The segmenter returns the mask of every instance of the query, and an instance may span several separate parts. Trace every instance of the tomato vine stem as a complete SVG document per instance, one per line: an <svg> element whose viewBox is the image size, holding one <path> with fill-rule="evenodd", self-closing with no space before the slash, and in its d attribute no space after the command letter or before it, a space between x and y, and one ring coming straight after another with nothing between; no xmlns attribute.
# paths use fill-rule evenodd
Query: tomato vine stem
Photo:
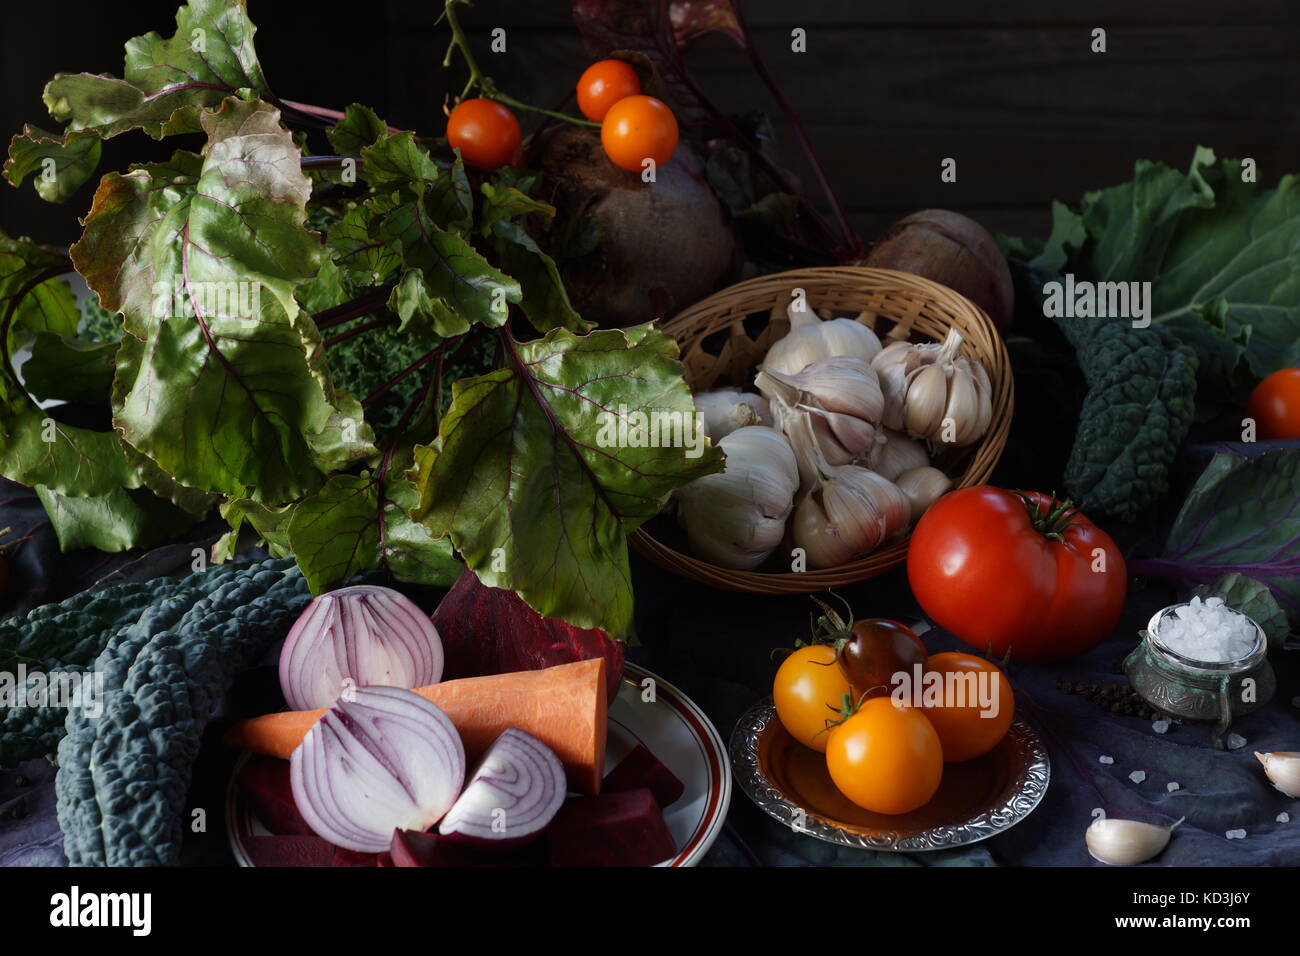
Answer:
<svg viewBox="0 0 1300 956"><path fill-rule="evenodd" d="M454 9L459 4L470 5L470 0L444 0L444 15L452 37L442 63L444 68L450 68L457 52L470 73L458 99L463 100L476 89L485 97L522 111L530 112L575 125L598 128L600 124L559 112L523 102L500 91L490 77L483 73L470 49L467 37Z"/></svg>

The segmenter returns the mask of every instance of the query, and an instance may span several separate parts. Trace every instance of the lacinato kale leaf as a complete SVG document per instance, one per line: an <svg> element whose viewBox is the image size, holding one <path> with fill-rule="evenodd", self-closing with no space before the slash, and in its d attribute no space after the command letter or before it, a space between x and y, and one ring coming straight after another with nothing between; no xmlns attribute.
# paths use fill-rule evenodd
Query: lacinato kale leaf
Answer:
<svg viewBox="0 0 1300 956"><path fill-rule="evenodd" d="M59 745L60 770L56 782L60 823L65 835L65 853L71 865L160 866L175 864L183 839L185 802L204 727L237 673L285 632L311 597L305 581L289 559L271 559L239 571L194 604L184 597L168 598L149 607L139 620L113 637L92 666L104 676L105 690L102 713L93 718L86 709L72 709L67 716L67 734Z"/></svg>
<svg viewBox="0 0 1300 956"><path fill-rule="evenodd" d="M1132 520L1168 492L1170 468L1191 424L1195 412L1196 354L1163 327L1134 328L1129 320L1061 316L1053 319L1073 347L1087 387L1064 479L1065 491L1085 513ZM1059 275L1012 261L1018 296L1025 302L1042 301L1044 284L1061 281Z"/></svg>
<svg viewBox="0 0 1300 956"><path fill-rule="evenodd" d="M114 637L137 622L148 609L166 599L183 608L189 606L245 568L232 563L178 579L166 577L117 585L95 592L84 592L59 603L38 607L23 618L0 623L0 671L15 675L19 664L27 665L28 683L14 690L30 703L28 692L35 687L36 674L49 675L55 671L70 674L85 672ZM65 707L46 703L42 706L19 706L16 699L13 706L0 706L0 765L10 766L19 761L53 753L64 732Z"/></svg>

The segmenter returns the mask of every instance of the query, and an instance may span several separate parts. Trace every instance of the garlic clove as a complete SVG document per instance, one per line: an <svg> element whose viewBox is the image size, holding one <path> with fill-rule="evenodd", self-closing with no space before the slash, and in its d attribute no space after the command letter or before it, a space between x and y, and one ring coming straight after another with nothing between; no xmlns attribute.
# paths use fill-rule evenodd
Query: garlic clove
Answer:
<svg viewBox="0 0 1300 956"><path fill-rule="evenodd" d="M883 399L877 374L870 364L859 359L847 357L833 357L814 361L797 374L765 369L756 376L756 385L766 396L779 395L789 404L812 404L825 410L853 415L877 423L883 409Z"/></svg>
<svg viewBox="0 0 1300 956"><path fill-rule="evenodd" d="M1172 832L1185 818L1181 819L1168 827L1136 821L1114 818L1097 818L1086 830L1085 839L1090 855L1099 862L1120 866L1133 865L1145 862L1160 854L1168 844Z"/></svg>
<svg viewBox="0 0 1300 956"><path fill-rule="evenodd" d="M851 560L855 555L854 549L842 539L829 519L819 490L815 490L803 498L796 508L791 523L792 538L795 546L804 549L809 565L815 568L825 568L837 566Z"/></svg>
<svg viewBox="0 0 1300 956"><path fill-rule="evenodd" d="M1300 798L1300 752L1274 752L1264 753L1256 752L1255 755L1263 766L1265 774L1277 790L1292 798Z"/></svg>
<svg viewBox="0 0 1300 956"><path fill-rule="evenodd" d="M905 472L928 465L930 460L925 445L901 432L886 428L877 429L876 439L857 463L894 482Z"/></svg>
<svg viewBox="0 0 1300 956"><path fill-rule="evenodd" d="M940 366L930 365L917 371L908 384L904 409L904 423L907 431L916 437L930 437L942 427L943 417L948 404L948 380L944 370Z"/></svg>
<svg viewBox="0 0 1300 956"><path fill-rule="evenodd" d="M814 430L823 441L823 451L827 436L848 455L841 461L832 461L828 453L828 461L833 464L848 464L856 457L865 453L874 445L877 431L875 426L869 421L850 415L827 411L810 406L797 406L810 414L813 419Z"/></svg>
<svg viewBox="0 0 1300 956"><path fill-rule="evenodd" d="M914 522L936 501L954 487L952 480L939 469L927 465L905 472L897 477L896 484L908 499L910 504L910 520Z"/></svg>
<svg viewBox="0 0 1300 956"><path fill-rule="evenodd" d="M973 377L959 370L952 375L949 384L949 396L942 423L937 430L937 439L941 442L949 441L957 447L963 447L978 439L984 429L979 425L980 407L976 383ZM950 434L947 423L951 419L952 429Z"/></svg>

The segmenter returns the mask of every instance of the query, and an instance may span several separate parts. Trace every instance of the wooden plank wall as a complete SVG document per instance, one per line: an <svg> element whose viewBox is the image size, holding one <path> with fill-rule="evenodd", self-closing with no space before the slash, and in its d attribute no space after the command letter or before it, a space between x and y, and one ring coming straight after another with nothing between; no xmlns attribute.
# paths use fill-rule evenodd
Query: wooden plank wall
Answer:
<svg viewBox="0 0 1300 956"><path fill-rule="evenodd" d="M1083 3L868 0L743 0L759 45L806 124L859 230L867 236L908 209L940 205L969 212L997 231L1043 233L1053 197L1072 201L1085 191L1129 178L1134 159L1146 156L1183 168L1197 143L1212 146L1222 155L1253 155L1266 183L1300 167L1300 4L1290 0L1099 0ZM373 104L392 122L430 132L438 131L446 79L440 65L446 39L434 0L373 0L362 14L350 0L338 17L323 16L321 0L249 0L261 56L274 89L282 96L338 107L354 99ZM125 6L65 0L27 9L28 30L7 29L0 44L1 117L6 134L42 117L40 86L57 68L120 72L122 40L151 28L169 34L174 1L136 0ZM481 0L463 16L487 69L513 94L549 106L563 98L587 61L565 0ZM727 110L776 110L741 51L722 37L708 37L690 53L690 68L704 87ZM30 195L0 189L0 227L63 243L77 235L76 217L89 204L89 186L66 207L53 210ZM812 181L783 120L775 125L785 161L808 183ZM139 157L137 142L106 149L106 169ZM496 25L507 28L508 53L489 53L486 33ZM959 162L957 183L940 182L940 160L951 155ZM794 26L808 30L808 53L791 53L789 37ZM1092 28L1107 29L1108 53L1090 52Z"/></svg>
<svg viewBox="0 0 1300 956"><path fill-rule="evenodd" d="M1253 155L1266 182L1300 169L1300 71L1297 62L1300 4L1283 0L1076 3L867 0L743 0L748 22L782 87L799 112L860 232L866 236L911 209L941 205L971 213L996 231L1045 232L1052 198L1075 200L1084 191L1128 179L1136 158L1153 158L1184 168L1197 144L1211 145L1222 155ZM469 19L484 42L492 25L508 27L509 54L481 58L503 80L549 106L583 67L584 55L563 1L536 0L507 21L501 5L481 3ZM784 159L811 185L811 172L744 54L722 36L704 39L688 57L691 71L720 106L737 112L761 108L773 115ZM396 47L415 62L441 40L423 2L398 2L392 8ZM808 53L790 52L790 31L797 26L808 31ZM940 182L940 162L945 156L958 159L957 183ZM1092 29L1107 29L1108 53L1090 52Z"/></svg>

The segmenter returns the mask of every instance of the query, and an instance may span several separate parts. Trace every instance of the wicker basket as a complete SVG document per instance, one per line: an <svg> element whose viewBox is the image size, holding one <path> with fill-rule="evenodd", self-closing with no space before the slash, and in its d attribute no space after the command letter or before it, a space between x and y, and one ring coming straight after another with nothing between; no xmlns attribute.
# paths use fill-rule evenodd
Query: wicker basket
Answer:
<svg viewBox="0 0 1300 956"><path fill-rule="evenodd" d="M823 267L789 271L741 282L685 310L664 326L680 346L687 381L695 392L729 384L751 388L753 375L770 345L788 332L788 320L770 320L772 307L789 303L792 288L803 288L810 306L841 314L874 313L875 319L864 318L886 345L899 339L942 341L953 326L965 336L960 354L983 361L993 388L993 418L988 432L978 443L961 450L958 459L934 462L954 477L957 488L986 483L1005 446L1013 404L1013 383L1009 360L1001 337L987 315L965 297L937 283L907 273L864 267ZM845 585L883 573L906 560L907 535L849 563L827 569L810 569L802 573L732 570L703 561L665 542L685 539L669 517L663 516L633 533L630 541L637 550L667 569L721 589L760 593L787 594L808 593Z"/></svg>

